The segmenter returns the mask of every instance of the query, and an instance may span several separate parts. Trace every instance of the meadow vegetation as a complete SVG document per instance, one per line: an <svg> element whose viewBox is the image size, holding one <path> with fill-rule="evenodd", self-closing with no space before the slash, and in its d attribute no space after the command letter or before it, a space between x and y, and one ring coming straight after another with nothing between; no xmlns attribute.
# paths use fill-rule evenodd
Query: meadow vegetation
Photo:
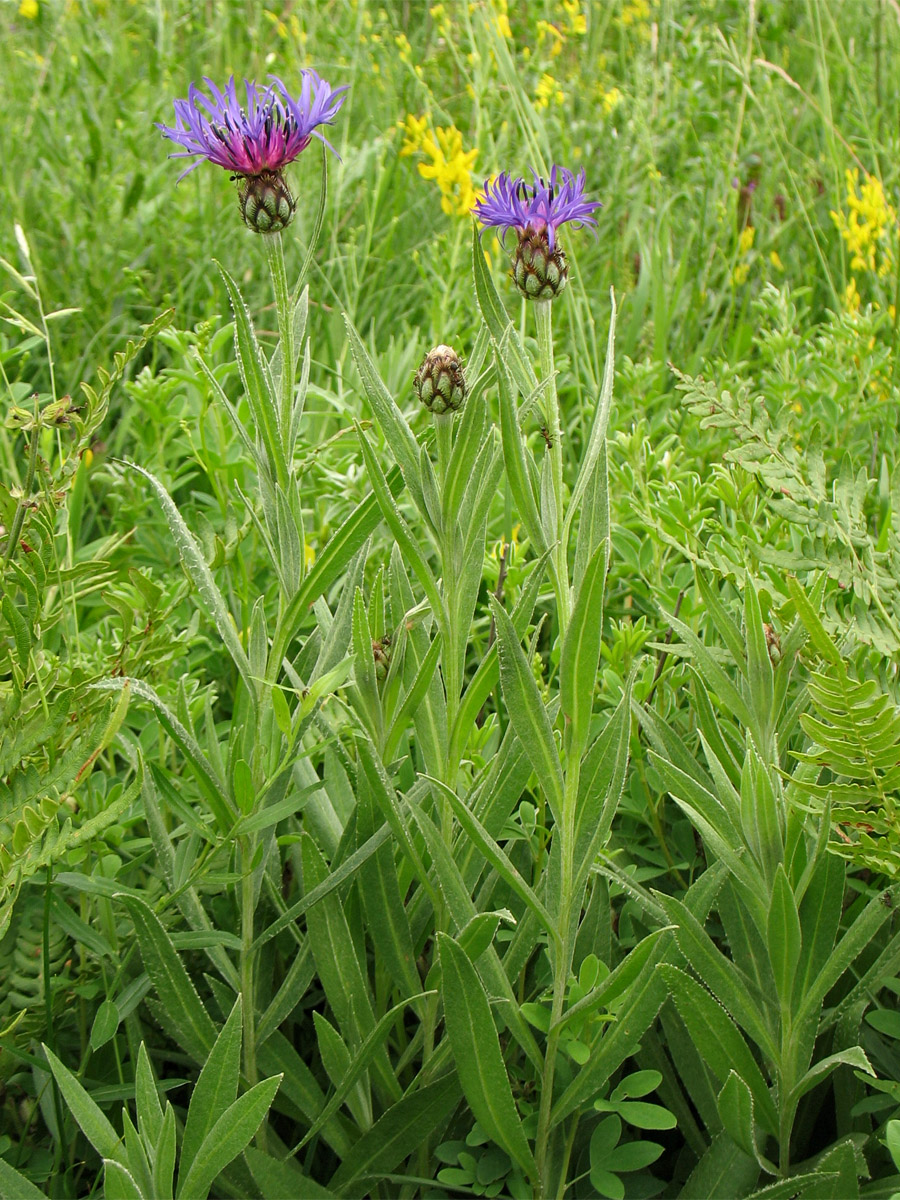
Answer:
<svg viewBox="0 0 900 1200"><path fill-rule="evenodd" d="M0 391L0 1197L208 1197L890 1198L900 1190L900 473L897 438L900 391L900 12L893 0L390 0L0 0ZM283 234L250 232L227 172L206 162L184 179L160 130L192 82L279 78L294 95L307 69L349 90L332 124L284 170L297 210ZM518 235L473 220L486 180L549 175L554 163L584 175L597 229L560 226L569 282L552 301L523 299L509 273ZM439 366L454 379L450 409L432 396Z"/></svg>

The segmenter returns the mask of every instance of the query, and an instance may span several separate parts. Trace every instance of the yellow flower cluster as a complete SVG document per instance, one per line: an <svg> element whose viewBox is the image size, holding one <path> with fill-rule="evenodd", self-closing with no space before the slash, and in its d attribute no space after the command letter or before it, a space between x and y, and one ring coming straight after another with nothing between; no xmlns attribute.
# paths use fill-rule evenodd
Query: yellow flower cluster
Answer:
<svg viewBox="0 0 900 1200"><path fill-rule="evenodd" d="M741 286L746 282L749 275L750 264L747 258L753 246L755 237L755 228L751 225L747 225L741 232L738 242L738 250L744 261L739 262L734 268L732 274L733 283L737 286Z"/></svg>
<svg viewBox="0 0 900 1200"><path fill-rule="evenodd" d="M604 115L608 116L622 102L622 94L619 88L615 86L608 90L603 87L601 83L597 85L597 96L603 108Z"/></svg>
<svg viewBox="0 0 900 1200"><path fill-rule="evenodd" d="M30 20L34 20L38 17L39 11L39 5L37 0L21 0L18 10L19 15Z"/></svg>
<svg viewBox="0 0 900 1200"><path fill-rule="evenodd" d="M831 215L851 254L851 270L874 273L881 279L891 271L894 262L889 238L896 227L897 219L896 211L887 201L882 184L876 177L868 175L860 187L858 168L846 171L846 210L832 211Z"/></svg>
<svg viewBox="0 0 900 1200"><path fill-rule="evenodd" d="M546 109L552 101L558 105L564 104L565 98L564 93L552 75L546 73L541 76L535 90L535 106L539 109Z"/></svg>
<svg viewBox="0 0 900 1200"><path fill-rule="evenodd" d="M651 10L649 0L627 0L623 6L620 18L621 25L625 27L633 26L638 27L645 25L649 21Z"/></svg>
<svg viewBox="0 0 900 1200"><path fill-rule="evenodd" d="M478 154L477 149L467 151L463 150L462 134L454 125L433 130L428 116L416 117L410 113L403 125L405 139L400 151L401 157L420 153L426 160L418 164L419 173L423 178L434 181L440 189L442 210L448 215L467 216L478 197L473 185L471 171Z"/></svg>

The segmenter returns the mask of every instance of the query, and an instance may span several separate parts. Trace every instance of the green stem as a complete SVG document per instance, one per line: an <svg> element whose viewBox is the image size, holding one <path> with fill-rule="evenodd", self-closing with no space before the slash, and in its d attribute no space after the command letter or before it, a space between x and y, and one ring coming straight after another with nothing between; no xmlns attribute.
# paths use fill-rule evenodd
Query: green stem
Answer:
<svg viewBox="0 0 900 1200"><path fill-rule="evenodd" d="M255 902L252 863L254 846L252 838L242 838L240 843L241 883L241 935L240 974L243 1011L244 1073L249 1087L253 1087L258 1081L255 1008L255 982L254 978L255 952L253 948ZM265 1150L265 1125L264 1121L257 1136L257 1145L260 1150Z"/></svg>
<svg viewBox="0 0 900 1200"><path fill-rule="evenodd" d="M553 495L556 511L555 543L552 559L560 634L564 634L571 615L571 594L569 584L568 558L564 535L564 503L563 480L562 432L555 375L552 329L551 301L536 301L533 305L535 315L542 381L545 383L543 405L549 449Z"/></svg>
<svg viewBox="0 0 900 1200"><path fill-rule="evenodd" d="M275 296L282 364L280 384L279 426L286 460L290 465L293 455L293 448L290 444L294 393L294 372L295 356L292 301L287 282L282 235L278 234L262 235Z"/></svg>

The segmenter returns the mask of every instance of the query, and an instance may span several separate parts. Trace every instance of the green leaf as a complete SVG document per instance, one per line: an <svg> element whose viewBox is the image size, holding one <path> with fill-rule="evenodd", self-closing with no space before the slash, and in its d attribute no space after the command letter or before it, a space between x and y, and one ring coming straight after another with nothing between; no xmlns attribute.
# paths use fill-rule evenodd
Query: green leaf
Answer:
<svg viewBox="0 0 900 1200"><path fill-rule="evenodd" d="M139 1049L135 1080L135 1095L139 1130L145 1145L154 1145L160 1140L164 1117L146 1046L142 1041Z"/></svg>
<svg viewBox="0 0 900 1200"><path fill-rule="evenodd" d="M752 729L754 725L753 714L739 691L727 673L696 634L689 627L672 615L662 612L663 618L683 640L687 645L702 677L707 686L719 699L726 709L746 727Z"/></svg>
<svg viewBox="0 0 900 1200"><path fill-rule="evenodd" d="M528 468L526 447L521 433L516 406L515 390L506 368L503 352L507 344L499 346L495 343L494 352L499 388L501 435L503 454L510 491L527 535L536 551L541 554L548 548L540 516L536 494Z"/></svg>
<svg viewBox="0 0 900 1200"><path fill-rule="evenodd" d="M448 787L440 781L429 776L425 776L447 799L465 832L479 848L486 859L508 885L531 910L554 942L558 944L559 934L556 922L509 859L504 850L494 841L464 802Z"/></svg>
<svg viewBox="0 0 900 1200"><path fill-rule="evenodd" d="M771 1135L778 1136L779 1124L776 1110L760 1068L742 1035L722 1005L700 984L674 965L662 964L659 968L694 1045L718 1081L724 1084L732 1070L750 1087L760 1122Z"/></svg>
<svg viewBox="0 0 900 1200"><path fill-rule="evenodd" d="M852 1046L821 1059L801 1078L789 1094L788 1103L796 1103L840 1065L848 1065L874 1077L875 1073L867 1056L860 1046Z"/></svg>
<svg viewBox="0 0 900 1200"><path fill-rule="evenodd" d="M356 430L365 461L369 479L383 516L404 556L405 560L410 564L432 607L432 612L441 627L444 623L444 606L433 574L418 544L392 496L383 472L374 452L357 422Z"/></svg>
<svg viewBox="0 0 900 1200"><path fill-rule="evenodd" d="M345 1040L352 1045L361 1042L375 1025L367 979L363 972L341 900L336 894L332 893L306 912L310 942L321 984ZM304 884L309 890L323 883L328 877L327 863L310 835L304 832L300 843Z"/></svg>
<svg viewBox="0 0 900 1200"><path fill-rule="evenodd" d="M748 576L744 589L744 623L747 642L747 662L750 703L756 719L754 728L757 732L760 751L765 758L769 757L772 750L772 736L776 716L774 698L774 673L767 643L759 601L753 581Z"/></svg>
<svg viewBox="0 0 900 1200"><path fill-rule="evenodd" d="M564 638L560 661L560 695L562 711L571 723L572 754L580 758L589 734L601 647L604 596L608 557L608 545L602 540L588 562L576 596L571 619Z"/></svg>
<svg viewBox="0 0 900 1200"><path fill-rule="evenodd" d="M568 546L571 525L591 482L600 493L592 507L604 508L604 500L608 519L608 497L605 493L606 481L605 462L601 464L601 455L605 460L606 436L613 392L615 368L615 340L617 311L614 290L609 288L611 310L603 377L586 450L582 458L576 483L568 504L564 532L564 545ZM581 512L579 525L585 522L586 513ZM593 512L587 516L590 525ZM597 472L600 465L604 468Z"/></svg>
<svg viewBox="0 0 900 1200"><path fill-rule="evenodd" d="M72 1114L87 1138L103 1158L112 1159L122 1154L121 1138L95 1102L77 1079L44 1044L43 1049L58 1087Z"/></svg>
<svg viewBox="0 0 900 1200"><path fill-rule="evenodd" d="M392 829L383 825L368 840L333 871L317 886L308 890L302 898L283 913L270 925L258 935L253 945L254 950L258 949L322 900L353 875L368 858L375 853L380 846L390 839Z"/></svg>
<svg viewBox="0 0 900 1200"><path fill-rule="evenodd" d="M344 1102L351 1089L372 1060L395 1025L398 1016L408 1004L434 994L434 992L423 992L399 1003L384 1013L371 1033L360 1047L354 1053L350 1067L331 1097L296 1148L297 1152L316 1136L327 1124Z"/></svg>
<svg viewBox="0 0 900 1200"><path fill-rule="evenodd" d="M631 721L631 698L634 672L626 680L623 696L604 729L587 752L582 765L576 806L574 866L576 874L573 894L580 894L599 851L606 844L625 781L628 762Z"/></svg>
<svg viewBox="0 0 900 1200"><path fill-rule="evenodd" d="M151 705L160 721L188 760L219 827L224 832L231 829L237 812L228 796L224 781L212 765L191 733L168 707L150 685L141 680L124 677L115 677L99 681L91 686L97 690L119 691L125 688L130 689L134 697L146 701ZM186 821L191 808L185 804L184 811L179 813ZM197 822L194 831L202 834L204 828L201 822Z"/></svg>
<svg viewBox="0 0 900 1200"><path fill-rule="evenodd" d="M244 1150L268 1112L283 1077L279 1075L262 1081L232 1103L219 1118L207 1134L184 1177L180 1173L176 1200L205 1200L214 1180L227 1165Z"/></svg>
<svg viewBox="0 0 900 1200"><path fill-rule="evenodd" d="M235 1100L238 1089L242 1035L242 1001L239 995L227 1020L219 1033L192 1092L181 1148L181 1170L189 1169L209 1131L222 1114Z"/></svg>
<svg viewBox="0 0 900 1200"><path fill-rule="evenodd" d="M735 1196L746 1196L755 1185L759 1177L760 1169L755 1159L745 1154L724 1131L723 1132L714 1138L706 1153L697 1164L679 1194L680 1200L698 1200L699 1196L706 1200L735 1200ZM789 1195L796 1198L796 1191L790 1191Z"/></svg>
<svg viewBox="0 0 900 1200"><path fill-rule="evenodd" d="M377 1179L414 1154L431 1134L447 1120L460 1101L459 1082L454 1071L429 1085L414 1088L384 1113L375 1124L354 1143L329 1181L328 1189L338 1195L354 1197L369 1193L370 1189L360 1187L357 1181L368 1178Z"/></svg>
<svg viewBox="0 0 900 1200"><path fill-rule="evenodd" d="M144 965L170 1022L169 1030L187 1053L198 1062L204 1062L214 1043L217 1031L180 959L173 943L158 918L142 899L117 893L117 895L131 916Z"/></svg>
<svg viewBox="0 0 900 1200"><path fill-rule="evenodd" d="M777 990L783 1009L789 1006L797 967L801 957L802 941L800 922L794 895L783 867L780 863L776 870L767 923L767 943Z"/></svg>
<svg viewBox="0 0 900 1200"><path fill-rule="evenodd" d="M0 1157L0 1200L46 1200L45 1193L39 1189L17 1170Z"/></svg>
<svg viewBox="0 0 900 1200"><path fill-rule="evenodd" d="M361 378L367 397L386 443L401 469L408 489L422 516L426 513L419 472L419 447L411 428L382 381L364 345L348 315L344 313L344 320L353 357Z"/></svg>
<svg viewBox="0 0 900 1200"><path fill-rule="evenodd" d="M778 1051L764 1017L751 999L747 982L740 969L720 952L697 919L684 904L672 897L656 892L655 896L666 912L669 921L676 926L676 937L679 947L693 968L717 999L771 1059L777 1059ZM748 1078L742 1070L742 1077Z"/></svg>
<svg viewBox="0 0 900 1200"><path fill-rule="evenodd" d="M91 1030L90 1043L92 1050L97 1050L107 1043L115 1034L120 1021L120 1017L118 1007L114 1001L106 998L98 1007Z"/></svg>
<svg viewBox="0 0 900 1200"><path fill-rule="evenodd" d="M113 1160L104 1158L104 1194L105 1200L149 1200L142 1193L131 1173L121 1164Z"/></svg>
<svg viewBox="0 0 900 1200"><path fill-rule="evenodd" d="M473 272L476 300L483 319L494 342L500 344L506 337L508 341L507 356L510 369L522 394L529 395L540 385L528 356L525 352L518 335L499 298L487 265L477 229L473 227Z"/></svg>
<svg viewBox="0 0 900 1200"><path fill-rule="evenodd" d="M718 1111L726 1132L746 1154L756 1156L754 1128L754 1112L752 1095L748 1086L735 1071L731 1070L717 1098Z"/></svg>
<svg viewBox="0 0 900 1200"><path fill-rule="evenodd" d="M204 605L208 611L222 640L243 680L252 704L256 701L258 686L253 677L248 658L241 643L237 628L210 570L200 547L165 488L149 471L134 463L126 463L129 467L147 479L156 494L184 567L195 586Z"/></svg>
<svg viewBox="0 0 900 1200"><path fill-rule="evenodd" d="M260 1190L261 1194L271 1200L281 1197L301 1197L305 1200L335 1200L335 1194L301 1172L292 1159L280 1160L265 1154L249 1144L244 1151L244 1157L252 1175Z"/></svg>
<svg viewBox="0 0 900 1200"><path fill-rule="evenodd" d="M462 948L446 934L438 933L437 939L442 978L441 986L447 1030L462 1089L476 1119L491 1139L509 1154L531 1180L537 1179L537 1168L514 1102L490 1006L480 978Z"/></svg>
<svg viewBox="0 0 900 1200"><path fill-rule="evenodd" d="M561 763L548 716L536 682L509 617L492 595L491 605L497 629L501 684L510 720L529 758L543 788L556 823L561 825L564 803L564 787Z"/></svg>
<svg viewBox="0 0 900 1200"><path fill-rule="evenodd" d="M396 753L403 735L425 699L435 677L442 648L442 637L438 631L430 644L428 651L419 665L414 681L397 711L385 742L384 761L390 762Z"/></svg>
<svg viewBox="0 0 900 1200"><path fill-rule="evenodd" d="M265 446L273 474L283 488L287 486L288 471L278 425L278 405L272 378L259 346L246 305L235 282L225 269L216 263L226 285L235 319L235 349L243 385L259 433Z"/></svg>
<svg viewBox="0 0 900 1200"><path fill-rule="evenodd" d="M176 1126L174 1109L167 1103L158 1139L149 1144L155 1147L155 1154L152 1171L153 1195L157 1197L167 1197L174 1194L174 1177L176 1154Z"/></svg>

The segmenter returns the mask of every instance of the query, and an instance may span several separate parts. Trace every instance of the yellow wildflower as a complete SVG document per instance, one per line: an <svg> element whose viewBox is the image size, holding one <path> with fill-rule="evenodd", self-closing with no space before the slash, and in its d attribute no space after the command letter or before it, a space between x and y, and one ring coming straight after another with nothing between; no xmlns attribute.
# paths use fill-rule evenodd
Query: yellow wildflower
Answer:
<svg viewBox="0 0 900 1200"><path fill-rule="evenodd" d="M623 5L620 19L621 25L626 27L642 25L649 21L650 13L650 7L649 0L627 0Z"/></svg>
<svg viewBox="0 0 900 1200"><path fill-rule="evenodd" d="M743 255L747 254L753 246L755 234L755 228L749 224L742 230L739 240L739 252Z"/></svg>
<svg viewBox="0 0 900 1200"><path fill-rule="evenodd" d="M494 0L493 6L495 10L494 21L497 29L501 36L509 40L512 40L512 32L508 16L508 0Z"/></svg>
<svg viewBox="0 0 900 1200"><path fill-rule="evenodd" d="M586 34L587 28L586 16L581 10L579 0L562 0L562 6L567 15L569 24L569 33L575 36L582 36Z"/></svg>
<svg viewBox="0 0 900 1200"><path fill-rule="evenodd" d="M538 83L535 90L535 106L540 109L546 109L553 100L558 106L564 103L566 97L551 74L544 73Z"/></svg>
<svg viewBox="0 0 900 1200"><path fill-rule="evenodd" d="M27 19L32 20L36 19L39 13L39 7L38 0L21 0L18 10L19 15Z"/></svg>
<svg viewBox="0 0 900 1200"><path fill-rule="evenodd" d="M617 87L613 87L607 91L602 85L598 85L597 93L605 115L609 115L622 101L622 93Z"/></svg>
<svg viewBox="0 0 900 1200"><path fill-rule="evenodd" d="M304 541L304 565L307 572L314 565L316 558L316 550L308 541Z"/></svg>
<svg viewBox="0 0 900 1200"><path fill-rule="evenodd" d="M562 31L554 24L542 19L537 21L537 36L539 46L547 40L550 55L555 57L559 55L562 49L564 38Z"/></svg>
<svg viewBox="0 0 900 1200"><path fill-rule="evenodd" d="M769 256L771 264L779 271L784 271L784 266L777 251L772 249Z"/></svg>
<svg viewBox="0 0 900 1200"><path fill-rule="evenodd" d="M405 130L406 137L400 151L400 156L408 156L421 151L424 142L428 136L429 119L427 115L418 118L409 113L401 127Z"/></svg>
<svg viewBox="0 0 900 1200"><path fill-rule="evenodd" d="M277 14L269 10L263 10L265 18L273 25L278 36L283 40L287 38L288 34L287 27L284 22Z"/></svg>
<svg viewBox="0 0 900 1200"><path fill-rule="evenodd" d="M394 40L399 52L400 59L405 63L409 63L411 55L411 45L407 37L401 32L396 35Z"/></svg>
<svg viewBox="0 0 900 1200"><path fill-rule="evenodd" d="M423 178L432 180L437 183L442 195L441 203L443 211L449 215L467 216L476 200L477 194L472 183L471 171L478 154L478 150L464 151L461 132L454 126L435 130L436 141L430 136L424 137L418 149L430 162L419 163L418 169Z"/></svg>
<svg viewBox="0 0 900 1200"><path fill-rule="evenodd" d="M845 308L851 313L856 313L859 311L861 299L857 287L855 279L851 279L844 291L843 298Z"/></svg>
<svg viewBox="0 0 900 1200"><path fill-rule="evenodd" d="M732 273L732 277L733 283L737 286L743 285L747 280L749 273L749 264L745 262L736 265Z"/></svg>
<svg viewBox="0 0 900 1200"><path fill-rule="evenodd" d="M846 170L846 210L832 211L831 215L851 255L851 268L855 271L868 271L884 278L892 269L892 255L888 239L896 226L897 213L887 201L882 184L875 176L868 175L860 187L858 168Z"/></svg>

